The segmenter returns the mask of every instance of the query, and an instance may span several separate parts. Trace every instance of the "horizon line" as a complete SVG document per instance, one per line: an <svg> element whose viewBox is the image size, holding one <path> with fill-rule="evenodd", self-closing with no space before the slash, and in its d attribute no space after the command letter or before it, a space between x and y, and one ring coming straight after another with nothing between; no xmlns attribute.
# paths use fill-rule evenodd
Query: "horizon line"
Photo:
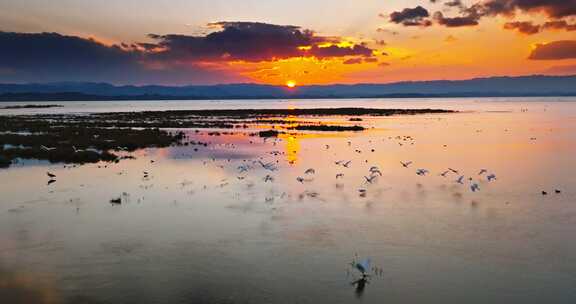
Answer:
<svg viewBox="0 0 576 304"><path fill-rule="evenodd" d="M270 84L251 82L220 83L212 84L172 84L118 84L110 82L92 81L67 81L33 82L0 82L0 85L36 85L71 84L104 84L119 87L141 87L152 86L175 87L211 86L244 85L248 85L272 87L286 87L286 85L276 84ZM567 78L576 77L576 74L562 75L532 74L525 74L527 75L509 76L493 76L475 77L463 79L442 79L420 80L408 80L389 82L383 82L379 83L371 82L345 83L319 84L307 84L297 85L294 89L301 87L336 86L378 85L389 85L407 83L445 82L458 82L478 80L505 78L523 78L536 77L559 78Z"/></svg>

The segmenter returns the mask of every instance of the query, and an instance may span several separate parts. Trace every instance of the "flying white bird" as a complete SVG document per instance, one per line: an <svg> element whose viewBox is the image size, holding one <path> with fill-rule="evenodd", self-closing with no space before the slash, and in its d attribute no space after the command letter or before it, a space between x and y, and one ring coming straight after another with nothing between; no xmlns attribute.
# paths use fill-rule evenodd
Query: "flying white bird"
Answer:
<svg viewBox="0 0 576 304"><path fill-rule="evenodd" d="M305 171L305 174L315 174L315 170L312 168L308 169Z"/></svg>
<svg viewBox="0 0 576 304"><path fill-rule="evenodd" d="M378 167L371 167L369 171L372 174L370 175L375 175L377 174L381 176L382 176L382 174L380 170L379 171Z"/></svg>
<svg viewBox="0 0 576 304"><path fill-rule="evenodd" d="M488 172L486 169L481 169L479 173L478 174L478 175L482 175Z"/></svg>
<svg viewBox="0 0 576 304"><path fill-rule="evenodd" d="M353 262L353 266L359 271L360 271L362 275L366 275L369 271L371 262L369 258L367 258L365 259L357 262Z"/></svg>
<svg viewBox="0 0 576 304"><path fill-rule="evenodd" d="M274 171L278 169L277 168L272 162L267 163L263 163L263 162L259 160L258 163L265 169L270 171Z"/></svg>
<svg viewBox="0 0 576 304"><path fill-rule="evenodd" d="M402 162L400 162L403 167L407 168L413 163L412 161L404 162L400 161Z"/></svg>
<svg viewBox="0 0 576 304"><path fill-rule="evenodd" d="M472 192L475 192L480 190L480 188L478 184L476 183L472 183L470 187Z"/></svg>
<svg viewBox="0 0 576 304"><path fill-rule="evenodd" d="M364 182L372 184L375 180L378 177L374 175L369 176L371 177L364 176L364 177L366 181Z"/></svg>
<svg viewBox="0 0 576 304"><path fill-rule="evenodd" d="M456 183L463 184L464 176L463 175L459 177L456 181Z"/></svg>
<svg viewBox="0 0 576 304"><path fill-rule="evenodd" d="M487 180L489 181L492 181L497 179L495 174L491 174L487 176Z"/></svg>
<svg viewBox="0 0 576 304"><path fill-rule="evenodd" d="M247 172L250 168L250 166L246 165L242 165L238 167L239 174L240 173Z"/></svg>
<svg viewBox="0 0 576 304"><path fill-rule="evenodd" d="M351 163L351 161L347 161L341 160L334 163L337 165L338 165L348 168Z"/></svg>
<svg viewBox="0 0 576 304"><path fill-rule="evenodd" d="M429 173L429 171L425 169L418 169L416 172L417 175L424 176Z"/></svg>
<svg viewBox="0 0 576 304"><path fill-rule="evenodd" d="M54 147L47 147L43 145L40 146L40 147L42 150L50 152L51 151L56 150L56 148Z"/></svg>

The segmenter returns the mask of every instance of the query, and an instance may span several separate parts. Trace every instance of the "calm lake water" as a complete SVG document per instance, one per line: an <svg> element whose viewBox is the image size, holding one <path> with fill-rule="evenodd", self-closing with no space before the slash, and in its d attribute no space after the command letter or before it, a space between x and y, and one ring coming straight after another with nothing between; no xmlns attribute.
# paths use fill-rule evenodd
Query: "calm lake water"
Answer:
<svg viewBox="0 0 576 304"><path fill-rule="evenodd" d="M135 151L136 158L112 165L92 164L72 168L30 160L0 171L0 303L512 303L576 303L576 98L472 98L468 99L408 99L245 101L207 101L53 102L62 108L0 110L0 114L67 113L185 109L337 107L412 108L455 109L462 113L364 118L368 130L358 133L299 132L265 140L241 132L211 137L204 131L194 136L211 143L208 147L178 147ZM381 275L373 275L362 293L351 284L359 275L348 265L355 256L370 258L373 266L383 269ZM372 184L365 181L371 166L377 166L382 173ZM47 170L57 175L57 182L47 186ZM268 171L257 162L272 162L278 170ZM321 118L343 123L350 117ZM111 205L109 200L122 197L122 205ZM429 169L429 175L416 175L416 169ZM460 171L440 176L448 167ZM481 189L474 193L469 186L476 182ZM334 163L339 161L351 161L348 168ZM488 182L485 176L495 173L497 180ZM240 172L239 166L251 167L247 172ZM462 184L455 182L461 174L465 176ZM399 163L413 161L407 169ZM274 181L264 181L268 174Z"/></svg>

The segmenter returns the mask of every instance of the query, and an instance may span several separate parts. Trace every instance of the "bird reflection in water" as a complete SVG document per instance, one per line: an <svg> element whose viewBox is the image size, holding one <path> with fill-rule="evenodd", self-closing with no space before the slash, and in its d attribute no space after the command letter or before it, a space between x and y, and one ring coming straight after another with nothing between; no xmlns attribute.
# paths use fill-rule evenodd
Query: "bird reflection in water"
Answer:
<svg viewBox="0 0 576 304"><path fill-rule="evenodd" d="M363 274L361 278L351 283L352 286L355 286L355 292L357 297L360 298L362 297L366 286L369 282L369 275L365 274Z"/></svg>
<svg viewBox="0 0 576 304"><path fill-rule="evenodd" d="M352 282L351 285L356 287L355 292L358 298L362 297L367 284L369 283L370 276L368 273L370 270L370 260L369 258L359 261L355 259L350 265L356 270L360 272L361 276L360 278Z"/></svg>

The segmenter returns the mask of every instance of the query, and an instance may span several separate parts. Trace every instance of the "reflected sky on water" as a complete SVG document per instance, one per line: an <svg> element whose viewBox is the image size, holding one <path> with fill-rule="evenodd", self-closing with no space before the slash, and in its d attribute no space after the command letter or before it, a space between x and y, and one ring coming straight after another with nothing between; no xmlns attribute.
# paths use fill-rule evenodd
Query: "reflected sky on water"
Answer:
<svg viewBox="0 0 576 304"><path fill-rule="evenodd" d="M576 101L564 98L562 103L549 99L523 101L467 100L382 101L354 100L354 105L366 107L447 108L468 111L464 113L367 118L362 123L370 128L362 133L291 132L273 140L250 136L254 129L211 137L205 130L193 136L209 145L142 150L135 153L137 160L125 160L117 164L94 164L65 169L62 164L31 162L0 171L0 297L16 303L474 303L502 302L521 303L572 303L576 298L576 246L572 240L576 228L576 161ZM355 255L370 257L374 265L383 268L383 275L372 277L359 298L348 265ZM480 192L472 192L466 179L464 185L456 183L457 175L438 176L450 166L479 184ZM306 106L309 101L254 103L265 107ZM364 177L374 165L383 173L373 184L366 184ZM91 103L90 109L115 109L119 103ZM491 183L477 173L484 168L498 177ZM47 186L46 170L57 175L57 182ZM342 106L353 101L318 101L331 106ZM42 111L78 111L75 105ZM163 107L165 103L143 102L143 108ZM277 170L268 171L257 162L274 164ZM415 174L419 167L431 171L426 177ZM339 160L351 161L349 168L334 164ZM114 198L122 198L121 206L108 203ZM414 161L408 169L400 161ZM239 166L249 167L248 172L240 172ZM349 118L330 118L343 123ZM315 174L303 173L313 167ZM263 181L269 174L273 182Z"/></svg>

